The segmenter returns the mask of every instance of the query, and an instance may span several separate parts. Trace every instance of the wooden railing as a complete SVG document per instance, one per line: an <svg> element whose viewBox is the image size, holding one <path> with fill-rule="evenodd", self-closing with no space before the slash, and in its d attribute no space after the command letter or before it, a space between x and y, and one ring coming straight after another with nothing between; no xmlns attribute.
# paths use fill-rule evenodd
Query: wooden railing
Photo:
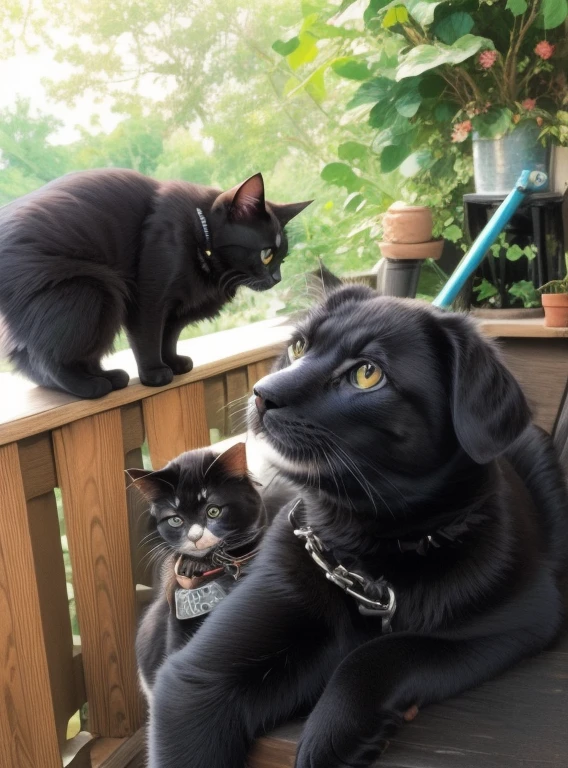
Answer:
<svg viewBox="0 0 568 768"><path fill-rule="evenodd" d="M152 580L141 541L146 529L146 517L138 499L127 489L124 468L143 465L143 449L157 468L180 452L209 444L211 437L224 438L243 430L244 423L230 403L240 408L255 382L268 371L290 330L276 321L267 322L182 343L181 347L195 359L195 370L158 391L135 383L98 401L84 401L31 386L6 374L0 374L0 480L2 511L0 537L0 768L59 768L64 760L74 768L91 766L90 744L71 757L78 740L68 744L67 731L70 718L88 704L84 730L99 738L99 764L111 766L134 765L128 757L101 764L105 754L139 731L144 715L135 668L134 645L136 617ZM538 323L503 325L484 325L489 335L504 337L504 350L510 366L520 378L530 399L537 403L537 421L552 431L560 413L568 374L568 338L564 332L549 332ZM72 587L66 577L58 503L62 508L72 570ZM72 588L81 636L73 635L69 610L69 595ZM134 372L130 353L120 353L115 363Z"/></svg>
<svg viewBox="0 0 568 768"><path fill-rule="evenodd" d="M88 702L88 731L103 738L121 738L134 734L142 723L143 709L137 683L134 649L137 603L135 586L151 584L139 542L145 530L145 516L136 495L127 490L124 468L143 465L142 447L146 444L153 466L159 467L180 452L209 444L211 434L220 438L232 435L242 423L226 405L236 400L241 407L254 382L266 374L288 331L273 321L182 343L195 358L195 370L158 391L135 383L98 401L80 401L62 394L31 387L16 377L0 376L0 478L2 513L0 538L0 768L60 768L70 718ZM73 575L72 584L81 637L72 635L56 490L60 488L63 513ZM133 370L130 353L120 353L117 363Z"/></svg>

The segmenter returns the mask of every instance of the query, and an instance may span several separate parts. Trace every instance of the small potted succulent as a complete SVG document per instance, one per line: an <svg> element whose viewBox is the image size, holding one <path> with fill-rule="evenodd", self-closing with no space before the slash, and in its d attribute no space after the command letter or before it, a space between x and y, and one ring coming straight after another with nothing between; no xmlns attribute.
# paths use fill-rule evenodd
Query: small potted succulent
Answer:
<svg viewBox="0 0 568 768"><path fill-rule="evenodd" d="M564 279L550 281L542 286L538 289L541 294L542 303L545 314L544 324L548 327L568 327L568 272Z"/></svg>

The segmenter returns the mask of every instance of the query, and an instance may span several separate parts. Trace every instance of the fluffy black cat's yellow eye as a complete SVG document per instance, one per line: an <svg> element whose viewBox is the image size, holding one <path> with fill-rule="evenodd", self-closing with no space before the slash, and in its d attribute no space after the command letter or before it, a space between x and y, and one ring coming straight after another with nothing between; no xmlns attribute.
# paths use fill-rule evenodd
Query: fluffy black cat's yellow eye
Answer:
<svg viewBox="0 0 568 768"><path fill-rule="evenodd" d="M380 368L371 363L364 363L351 371L350 378L352 384L359 389L371 389L380 383L383 378L383 374Z"/></svg>
<svg viewBox="0 0 568 768"><path fill-rule="evenodd" d="M273 251L270 247L266 249L262 249L260 254L261 260L264 265L268 265L272 260L274 255Z"/></svg>
<svg viewBox="0 0 568 768"><path fill-rule="evenodd" d="M288 356L291 363L303 356L306 348L306 342L302 339L298 339L288 346Z"/></svg>
<svg viewBox="0 0 568 768"><path fill-rule="evenodd" d="M207 509L206 513L208 517L213 519L219 517L221 513L221 509L215 506L211 506Z"/></svg>
<svg viewBox="0 0 568 768"><path fill-rule="evenodd" d="M168 518L168 524L173 527L177 528L183 525L183 520L180 516L176 516Z"/></svg>

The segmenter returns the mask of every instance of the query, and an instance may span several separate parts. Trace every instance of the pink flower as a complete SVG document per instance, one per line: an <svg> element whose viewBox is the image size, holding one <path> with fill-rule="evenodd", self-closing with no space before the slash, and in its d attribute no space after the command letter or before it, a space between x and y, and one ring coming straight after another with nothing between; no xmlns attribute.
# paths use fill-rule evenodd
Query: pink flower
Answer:
<svg viewBox="0 0 568 768"><path fill-rule="evenodd" d="M460 143L466 140L472 130L472 124L470 120L467 120L460 123L456 123L453 130L451 139L453 143Z"/></svg>
<svg viewBox="0 0 568 768"><path fill-rule="evenodd" d="M534 51L541 59L546 60L552 57L554 53L555 49L555 45L550 44L547 40L541 40L535 47Z"/></svg>
<svg viewBox="0 0 568 768"><path fill-rule="evenodd" d="M536 105L536 99L535 99L528 98L523 101L521 105L525 110L530 111L534 109Z"/></svg>
<svg viewBox="0 0 568 768"><path fill-rule="evenodd" d="M494 50L485 50L480 53L478 58L478 62L481 67L486 70L490 69L495 63L498 57L498 52Z"/></svg>
<svg viewBox="0 0 568 768"><path fill-rule="evenodd" d="M490 108L491 104L490 102L486 102L485 106L484 107L476 108L473 110L473 115L477 116L475 115L483 114L487 113L489 108Z"/></svg>

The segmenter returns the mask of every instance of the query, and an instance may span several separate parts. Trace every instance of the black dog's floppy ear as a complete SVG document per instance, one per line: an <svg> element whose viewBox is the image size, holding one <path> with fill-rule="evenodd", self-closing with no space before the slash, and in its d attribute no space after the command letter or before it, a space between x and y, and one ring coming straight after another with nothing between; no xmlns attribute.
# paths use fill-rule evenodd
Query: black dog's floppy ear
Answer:
<svg viewBox="0 0 568 768"><path fill-rule="evenodd" d="M517 381L502 361L494 346L483 338L471 321L457 315L448 314L440 316L450 342L450 393L452 418L455 432L461 446L474 461L480 464L488 463L504 452L521 434L529 424L531 415L526 399Z"/></svg>

